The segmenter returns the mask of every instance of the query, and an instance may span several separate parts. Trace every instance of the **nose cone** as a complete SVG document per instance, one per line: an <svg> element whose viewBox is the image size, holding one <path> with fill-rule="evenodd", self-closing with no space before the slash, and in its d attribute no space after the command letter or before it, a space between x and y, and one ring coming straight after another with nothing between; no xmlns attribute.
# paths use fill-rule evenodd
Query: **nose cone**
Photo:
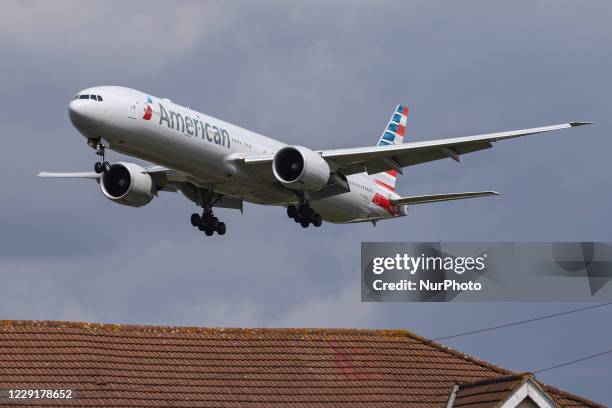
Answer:
<svg viewBox="0 0 612 408"><path fill-rule="evenodd" d="M104 110L99 102L87 99L75 99L69 103L69 118L75 127L81 130L91 130L103 122Z"/></svg>
<svg viewBox="0 0 612 408"><path fill-rule="evenodd" d="M73 125L78 127L77 124L79 123L81 114L79 105L76 100L74 100L70 102L68 110L69 116L70 119L73 124Z"/></svg>
<svg viewBox="0 0 612 408"><path fill-rule="evenodd" d="M86 105L90 105L89 100L81 100L77 99L70 102L69 107L69 115L70 119L74 126L78 128L85 127L90 127L95 121L93 116L93 112L91 112L91 106Z"/></svg>

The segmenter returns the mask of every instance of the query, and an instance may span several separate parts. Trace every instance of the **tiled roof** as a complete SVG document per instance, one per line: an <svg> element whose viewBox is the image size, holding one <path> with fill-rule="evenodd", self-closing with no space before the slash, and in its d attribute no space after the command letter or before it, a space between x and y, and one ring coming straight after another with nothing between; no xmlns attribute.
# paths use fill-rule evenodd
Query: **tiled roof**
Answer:
<svg viewBox="0 0 612 408"><path fill-rule="evenodd" d="M588 407L607 408L603 405L585 398L580 397L576 395L549 385L545 385L544 387L547 392L555 398L555 402L559 405L563 407Z"/></svg>
<svg viewBox="0 0 612 408"><path fill-rule="evenodd" d="M334 329L219 329L95 324L40 321L0 321L0 388L27 388L76 389L76 398L64 405L90 407L259 407L366 407L370 408L445 407L456 384L506 378L514 373L445 347L406 331ZM602 407L589 401L552 388L546 388L562 407ZM30 400L17 406L22 407L45 403L60 407L59 401Z"/></svg>
<svg viewBox="0 0 612 408"><path fill-rule="evenodd" d="M494 407L505 400L519 385L523 383L524 379L523 375L514 375L510 376L505 376L492 379L483 380L471 383L461 384L458 389L453 404L453 408L459 407L462 408L481 408Z"/></svg>

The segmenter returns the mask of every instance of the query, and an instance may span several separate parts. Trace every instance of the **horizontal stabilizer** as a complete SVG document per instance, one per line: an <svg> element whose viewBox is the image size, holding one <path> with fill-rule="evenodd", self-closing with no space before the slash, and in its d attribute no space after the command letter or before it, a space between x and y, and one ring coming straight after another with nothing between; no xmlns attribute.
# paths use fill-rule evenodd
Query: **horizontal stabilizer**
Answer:
<svg viewBox="0 0 612 408"><path fill-rule="evenodd" d="M407 197L400 198L395 200L391 200L392 205L407 205L427 203L446 201L487 196L499 195L499 193L494 191L482 191L480 192L470 192L454 193L431 195L427 195Z"/></svg>

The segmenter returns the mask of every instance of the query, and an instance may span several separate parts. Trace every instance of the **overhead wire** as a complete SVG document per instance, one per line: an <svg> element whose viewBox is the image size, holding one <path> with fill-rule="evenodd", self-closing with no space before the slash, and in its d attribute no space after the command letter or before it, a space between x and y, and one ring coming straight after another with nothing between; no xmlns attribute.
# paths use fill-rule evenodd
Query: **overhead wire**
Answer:
<svg viewBox="0 0 612 408"><path fill-rule="evenodd" d="M601 308L607 306L612 305L612 302L605 303L574 309L548 315L507 323L484 328L454 334L435 338L432 340L437 341L476 334L500 329L534 322L568 315L579 312Z"/></svg>
<svg viewBox="0 0 612 408"><path fill-rule="evenodd" d="M610 349L610 350L594 354L584 357L566 362L552 366L547 368L537 370L531 372L535 374L540 373L541 373L553 370L560 368L577 363L587 360L606 355L612 353L612 349Z"/></svg>

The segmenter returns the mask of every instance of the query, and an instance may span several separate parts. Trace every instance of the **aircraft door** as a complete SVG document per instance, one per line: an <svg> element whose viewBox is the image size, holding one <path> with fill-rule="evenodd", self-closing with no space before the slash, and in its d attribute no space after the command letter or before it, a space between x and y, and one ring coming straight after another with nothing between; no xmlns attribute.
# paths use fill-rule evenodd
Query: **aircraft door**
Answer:
<svg viewBox="0 0 612 408"><path fill-rule="evenodd" d="M138 118L139 104L138 102L132 102L134 103L130 103L128 109L128 117L133 119L137 119Z"/></svg>

